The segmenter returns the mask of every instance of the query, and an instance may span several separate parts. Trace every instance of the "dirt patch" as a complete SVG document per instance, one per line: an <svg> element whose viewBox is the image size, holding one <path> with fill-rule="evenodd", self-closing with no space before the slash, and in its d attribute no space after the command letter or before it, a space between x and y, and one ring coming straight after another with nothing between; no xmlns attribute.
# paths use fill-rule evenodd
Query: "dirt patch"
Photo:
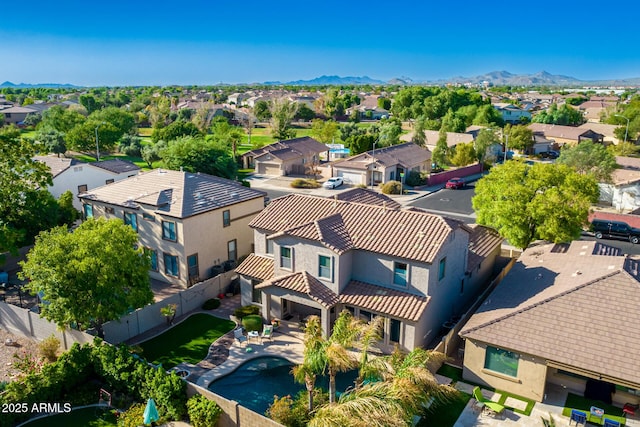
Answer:
<svg viewBox="0 0 640 427"><path fill-rule="evenodd" d="M36 341L25 337L12 334L0 328L0 382L9 382L13 380L17 372L12 366L14 359L13 355L16 353L20 354L25 352L37 358L39 357L38 344ZM9 339L15 344L13 346L5 345L6 340Z"/></svg>

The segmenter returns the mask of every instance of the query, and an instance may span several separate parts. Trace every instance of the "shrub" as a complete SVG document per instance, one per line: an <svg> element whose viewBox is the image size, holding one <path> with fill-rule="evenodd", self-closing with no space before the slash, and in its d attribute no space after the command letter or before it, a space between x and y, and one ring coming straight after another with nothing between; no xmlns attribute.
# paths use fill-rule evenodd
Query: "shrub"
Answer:
<svg viewBox="0 0 640 427"><path fill-rule="evenodd" d="M242 320L242 324L245 330L250 331L262 331L262 316L255 314L245 316Z"/></svg>
<svg viewBox="0 0 640 427"><path fill-rule="evenodd" d="M45 339L39 343L39 350L42 356L46 358L48 362L55 362L57 359L57 355L60 345L60 340L52 334L52 335Z"/></svg>
<svg viewBox="0 0 640 427"><path fill-rule="evenodd" d="M239 308L234 311L234 316L238 319L240 320L246 316L251 315L259 314L260 312L260 307L252 305L248 305Z"/></svg>
<svg viewBox="0 0 640 427"><path fill-rule="evenodd" d="M144 418L144 412L146 404L138 403L133 405L127 410L119 415L118 420L118 427L138 427L141 423Z"/></svg>
<svg viewBox="0 0 640 427"><path fill-rule="evenodd" d="M206 427L215 426L219 418L222 413L222 409L213 401L207 399L201 395L195 395L187 401L187 410L190 422L194 427Z"/></svg>
<svg viewBox="0 0 640 427"><path fill-rule="evenodd" d="M211 310L215 309L219 307L221 303L219 299L217 298L211 298L213 299L209 299L203 304L202 309L205 310Z"/></svg>
<svg viewBox="0 0 640 427"><path fill-rule="evenodd" d="M365 184L360 183L362 184L358 184L354 187L359 188L363 188L365 189L369 187Z"/></svg>
<svg viewBox="0 0 640 427"><path fill-rule="evenodd" d="M402 186L400 182L396 181L389 181L381 186L381 190L383 194L401 194L401 188Z"/></svg>
<svg viewBox="0 0 640 427"><path fill-rule="evenodd" d="M289 184L293 188L304 188L309 189L318 188L320 187L320 183L319 183L314 179L307 179L297 178L299 179L295 179Z"/></svg>
<svg viewBox="0 0 640 427"><path fill-rule="evenodd" d="M405 181L406 185L411 186L411 187L420 186L426 184L427 180L427 176L420 173L416 171L410 171L406 176Z"/></svg>

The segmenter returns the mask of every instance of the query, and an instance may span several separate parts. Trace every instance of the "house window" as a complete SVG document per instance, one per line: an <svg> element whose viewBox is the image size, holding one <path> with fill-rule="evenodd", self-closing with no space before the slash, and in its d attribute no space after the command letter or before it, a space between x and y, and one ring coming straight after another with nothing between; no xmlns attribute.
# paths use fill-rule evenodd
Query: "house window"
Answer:
<svg viewBox="0 0 640 427"><path fill-rule="evenodd" d="M267 236L266 241L266 253L269 254L273 255L274 251L274 244L272 239L269 239Z"/></svg>
<svg viewBox="0 0 640 427"><path fill-rule="evenodd" d="M351 314L353 317L355 314L355 307L351 306L344 305L344 309L348 310Z"/></svg>
<svg viewBox="0 0 640 427"><path fill-rule="evenodd" d="M105 213L108 214L114 214L115 212L114 208L112 207L105 207Z"/></svg>
<svg viewBox="0 0 640 427"><path fill-rule="evenodd" d="M394 262L394 269L393 282L395 285L406 286L407 282L408 264L399 262Z"/></svg>
<svg viewBox="0 0 640 427"><path fill-rule="evenodd" d="M176 241L176 226L175 222L166 221L162 221L162 235L163 239L172 241Z"/></svg>
<svg viewBox="0 0 640 427"><path fill-rule="evenodd" d="M484 368L502 374L513 377L517 377L519 355L509 351L490 346L487 346L485 356L485 361Z"/></svg>
<svg viewBox="0 0 640 427"><path fill-rule="evenodd" d="M86 219L93 218L93 206L90 204L83 204L85 220Z"/></svg>
<svg viewBox="0 0 640 427"><path fill-rule="evenodd" d="M152 222L155 222L155 216L148 213L143 213L142 216L144 220Z"/></svg>
<svg viewBox="0 0 640 427"><path fill-rule="evenodd" d="M291 269L292 267L292 249L288 247L281 247L280 250L280 264L281 268Z"/></svg>
<svg viewBox="0 0 640 427"><path fill-rule="evenodd" d="M88 187L85 183L85 185L79 185L78 188L78 194L84 193L88 191Z"/></svg>
<svg viewBox="0 0 640 427"><path fill-rule="evenodd" d="M157 253L156 251L149 248L144 248L144 252L150 257L151 263L151 270L154 271L158 271L158 264Z"/></svg>
<svg viewBox="0 0 640 427"><path fill-rule="evenodd" d="M107 179L105 182L106 185L114 183L114 179Z"/></svg>
<svg viewBox="0 0 640 427"><path fill-rule="evenodd" d="M324 278L331 280L331 257L322 255L319 255L319 277Z"/></svg>
<svg viewBox="0 0 640 427"><path fill-rule="evenodd" d="M235 239L228 242L228 259L233 261L237 260L237 242Z"/></svg>
<svg viewBox="0 0 640 427"><path fill-rule="evenodd" d="M373 314L370 312L360 309L359 312L359 318L367 322L371 321L373 317Z"/></svg>
<svg viewBox="0 0 640 427"><path fill-rule="evenodd" d="M223 227L227 227L230 226L231 222L230 215L230 210L227 210L223 211Z"/></svg>
<svg viewBox="0 0 640 427"><path fill-rule="evenodd" d="M394 319L390 319L389 326L389 340L390 342L399 343L400 341L401 323L399 320Z"/></svg>
<svg viewBox="0 0 640 427"><path fill-rule="evenodd" d="M138 231L137 220L137 216L135 213L125 212L124 215L124 223L131 226L133 230L137 232Z"/></svg>
<svg viewBox="0 0 640 427"><path fill-rule="evenodd" d="M438 279L440 280L444 279L446 271L446 257L445 257L440 260L439 265Z"/></svg>
<svg viewBox="0 0 640 427"><path fill-rule="evenodd" d="M187 257L188 272L189 280L197 279L199 277L198 258L198 254L194 254Z"/></svg>
<svg viewBox="0 0 640 427"><path fill-rule="evenodd" d="M172 276L179 277L179 270L178 257L170 254L165 253L163 254L164 266L164 270L166 275Z"/></svg>
<svg viewBox="0 0 640 427"><path fill-rule="evenodd" d="M252 302L255 303L262 304L262 291L259 289L254 288L260 283L258 281L252 280Z"/></svg>

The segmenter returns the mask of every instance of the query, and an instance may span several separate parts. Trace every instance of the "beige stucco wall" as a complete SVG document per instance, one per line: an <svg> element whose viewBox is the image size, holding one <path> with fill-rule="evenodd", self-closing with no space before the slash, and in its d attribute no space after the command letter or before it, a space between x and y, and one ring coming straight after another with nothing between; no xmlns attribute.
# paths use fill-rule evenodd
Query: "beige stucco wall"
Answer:
<svg viewBox="0 0 640 427"><path fill-rule="evenodd" d="M486 344L467 339L465 347L463 377L465 380L486 385L499 390L503 390L538 401L543 401L546 379L547 369L546 360L533 356L525 354L520 354L518 365L517 377L513 378L505 375L484 369Z"/></svg>

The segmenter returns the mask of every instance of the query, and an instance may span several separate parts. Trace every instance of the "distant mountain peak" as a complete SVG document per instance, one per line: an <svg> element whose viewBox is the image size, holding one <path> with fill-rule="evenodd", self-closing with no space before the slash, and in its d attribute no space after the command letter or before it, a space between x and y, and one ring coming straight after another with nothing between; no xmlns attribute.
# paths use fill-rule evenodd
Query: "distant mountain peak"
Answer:
<svg viewBox="0 0 640 427"><path fill-rule="evenodd" d="M299 80L287 82L283 84L290 85L306 86L323 85L381 85L386 83L383 81L373 79L367 76L349 76L343 77L335 75L323 75L314 79L306 80ZM265 82L265 84L274 84L269 82Z"/></svg>

